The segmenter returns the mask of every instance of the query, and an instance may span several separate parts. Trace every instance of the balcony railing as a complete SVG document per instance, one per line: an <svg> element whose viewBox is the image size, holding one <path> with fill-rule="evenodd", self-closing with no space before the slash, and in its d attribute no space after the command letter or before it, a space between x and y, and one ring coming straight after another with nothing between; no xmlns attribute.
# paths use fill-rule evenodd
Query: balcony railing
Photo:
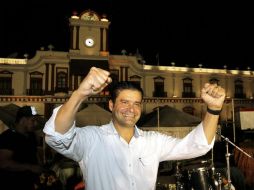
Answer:
<svg viewBox="0 0 254 190"><path fill-rule="evenodd" d="M0 91L0 95L14 95L14 89L2 89L1 87Z"/></svg>
<svg viewBox="0 0 254 190"><path fill-rule="evenodd" d="M60 92L64 93L68 93L69 90L68 87L58 88L60 87L55 87L55 93L59 93Z"/></svg>
<svg viewBox="0 0 254 190"><path fill-rule="evenodd" d="M246 98L246 94L240 93L235 93L234 96L236 98L241 98L239 99L243 98Z"/></svg>
<svg viewBox="0 0 254 190"><path fill-rule="evenodd" d="M167 92L162 92L154 91L153 93L153 97L167 97Z"/></svg>
<svg viewBox="0 0 254 190"><path fill-rule="evenodd" d="M185 98L195 98L196 97L195 92L182 92L182 97Z"/></svg>
<svg viewBox="0 0 254 190"><path fill-rule="evenodd" d="M40 96L44 95L44 91L41 89L27 89L27 95L31 95Z"/></svg>

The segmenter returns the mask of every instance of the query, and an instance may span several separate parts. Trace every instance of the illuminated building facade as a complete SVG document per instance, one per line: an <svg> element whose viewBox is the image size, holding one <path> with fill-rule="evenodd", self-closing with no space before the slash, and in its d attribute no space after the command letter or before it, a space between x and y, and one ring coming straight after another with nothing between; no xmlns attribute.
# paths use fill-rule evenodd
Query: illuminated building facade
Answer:
<svg viewBox="0 0 254 190"><path fill-rule="evenodd" d="M212 69L204 68L178 67L175 63L171 63L171 66L159 66L146 64L140 55L129 56L124 54L118 55L111 55L108 49L108 30L110 23L105 16L101 16L90 10L82 12L78 17L75 13L69 20L70 30L70 46L68 52L53 51L52 49L46 50L39 50L33 58L29 59L16 59L0 58L0 106L12 103L19 105L34 105L38 110L42 114L47 118L51 115L53 108L65 102L71 93L76 89L83 78L92 66L100 67L109 70L114 81L131 81L141 86L144 91L144 102L143 107L144 113L150 113L155 107L167 105L201 118L207 109L200 98L200 93L201 89L206 82L211 82L219 84L225 88L227 97L221 116L221 120L233 120L232 110L242 107L245 108L254 108L254 72L249 69L245 70ZM100 95L88 98L87 103L98 103L107 108L108 92L106 88Z"/></svg>

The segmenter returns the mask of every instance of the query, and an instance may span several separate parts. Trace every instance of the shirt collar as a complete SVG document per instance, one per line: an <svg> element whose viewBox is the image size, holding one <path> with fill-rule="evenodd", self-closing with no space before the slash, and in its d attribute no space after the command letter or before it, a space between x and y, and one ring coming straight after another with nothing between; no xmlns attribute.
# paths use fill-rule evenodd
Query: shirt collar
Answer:
<svg viewBox="0 0 254 190"><path fill-rule="evenodd" d="M107 135L118 135L118 133L115 128L112 119L109 124L104 127L103 130ZM139 136L143 136L143 131L140 129L135 125L134 133L134 137L138 138Z"/></svg>

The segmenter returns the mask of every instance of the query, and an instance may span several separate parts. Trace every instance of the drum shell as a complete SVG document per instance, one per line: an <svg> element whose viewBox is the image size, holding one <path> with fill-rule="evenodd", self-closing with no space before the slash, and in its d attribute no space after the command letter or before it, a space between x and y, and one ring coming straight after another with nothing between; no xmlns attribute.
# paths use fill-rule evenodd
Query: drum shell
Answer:
<svg viewBox="0 0 254 190"><path fill-rule="evenodd" d="M214 171L212 168L208 167L199 167L201 168L191 169L190 169L182 171L183 180L184 188L186 190L213 190L217 188L215 188L214 179Z"/></svg>

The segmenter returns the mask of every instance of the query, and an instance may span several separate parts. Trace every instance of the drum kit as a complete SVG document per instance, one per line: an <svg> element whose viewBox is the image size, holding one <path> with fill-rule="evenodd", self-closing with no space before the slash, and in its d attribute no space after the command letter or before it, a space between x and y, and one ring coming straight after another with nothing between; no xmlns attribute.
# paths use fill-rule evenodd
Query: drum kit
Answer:
<svg viewBox="0 0 254 190"><path fill-rule="evenodd" d="M193 161L185 163L183 163L177 162L176 171L176 190L221 190L222 188L222 183L221 174L215 170L211 160L202 160L200 161Z"/></svg>
<svg viewBox="0 0 254 190"><path fill-rule="evenodd" d="M160 179L159 182L160 182L157 186L156 190L220 190L224 189L223 187L221 171L214 168L213 159L211 159L204 157L198 157L200 158L191 159L187 160L175 161L172 163L173 169L174 167L173 172L167 172L173 176L174 180L170 180L171 184L164 184Z"/></svg>
<svg viewBox="0 0 254 190"><path fill-rule="evenodd" d="M223 178L225 177L227 178L229 190L231 185L230 168L229 158L231 155L229 152L228 144L230 144L237 149L246 155L246 156L251 157L250 155L241 149L232 142L227 138L220 134L219 134L222 139L224 139L226 147L226 152L225 156L226 160L226 174L224 171L223 175L221 170L215 168L214 159L214 147L206 155L196 158L187 160L177 161L175 163L175 184L171 184L166 188L161 188L168 190L224 190Z"/></svg>

